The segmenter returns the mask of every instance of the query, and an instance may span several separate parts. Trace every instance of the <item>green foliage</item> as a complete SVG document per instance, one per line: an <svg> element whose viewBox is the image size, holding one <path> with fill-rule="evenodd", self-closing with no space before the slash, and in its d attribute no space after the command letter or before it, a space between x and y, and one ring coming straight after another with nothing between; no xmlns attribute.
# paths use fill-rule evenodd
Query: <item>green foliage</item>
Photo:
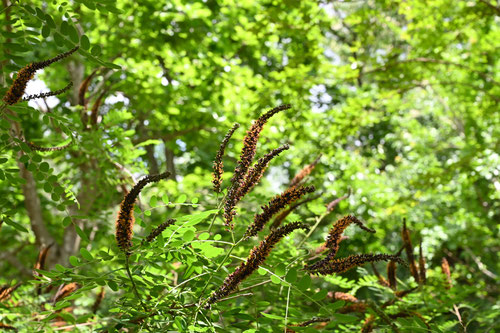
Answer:
<svg viewBox="0 0 500 333"><path fill-rule="evenodd" d="M72 82L74 87L60 95L0 107L0 323L24 332L53 332L64 329L83 332L155 331L204 332L351 332L372 327L375 332L492 332L500 329L499 276L500 166L500 86L498 48L500 6L491 0L467 1L436 0L323 2L311 1L108 1L6 1L1 10L0 96L5 96L21 68L31 63L51 58L78 46L78 52L37 72L27 90L28 95L58 90ZM281 221L282 226L301 220L311 231L295 231L278 242L260 267L242 280L235 291L208 307L206 302L270 232L269 224L254 238L242 240L246 229L271 199L286 189L295 174L321 154L321 160L304 182L316 187L317 198L301 203ZM340 274L310 276L303 265L325 257L323 242L335 221L346 214L354 214L377 232L371 235L353 227L346 230L336 257L373 253L396 253L405 244L400 236L403 218L407 219L418 267L420 242L425 260L426 280L403 265L396 266L396 285L390 285L384 264L366 265ZM273 117L263 131L257 149L257 158L286 143L291 148L273 159L259 184L237 205L234 230L225 229L222 210L245 131L266 109L288 102L294 107ZM167 169L172 177L145 189L136 203L132 253L126 256L115 243L115 218L123 197L143 174L159 174ZM212 192L212 163L223 136L236 121L241 124L227 145L221 194ZM170 219L176 219L150 242L142 242L154 229ZM443 257L451 264L449 278L441 267ZM324 207L345 194L331 212ZM357 299L354 303L341 297L339 291Z"/></svg>

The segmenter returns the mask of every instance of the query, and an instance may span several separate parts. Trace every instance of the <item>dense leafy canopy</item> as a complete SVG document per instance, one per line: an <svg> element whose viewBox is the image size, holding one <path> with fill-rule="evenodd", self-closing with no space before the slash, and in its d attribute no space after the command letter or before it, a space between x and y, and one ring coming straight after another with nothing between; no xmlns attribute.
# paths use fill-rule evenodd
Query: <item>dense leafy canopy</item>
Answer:
<svg viewBox="0 0 500 333"><path fill-rule="evenodd" d="M78 51L38 71L25 90L30 95L59 90L72 81L73 87L60 95L11 103L3 102L0 107L0 324L23 332L68 330L77 331L157 331L204 332L363 331L426 332L467 331L490 332L500 329L499 254L500 188L500 42L500 4L494 0L240 1L134 1L126 0L22 1L4 0L1 12L0 96L7 96L21 68L80 46ZM233 230L224 227L223 206L251 122L273 107L290 103L293 108L276 113L264 126L257 147L256 159L286 143L291 147L273 158L259 184L237 204ZM290 229L294 221L302 221L310 230L269 229L272 221L256 236L245 241L244 232L267 203L288 187L293 176L320 156L318 162L303 184L315 186L316 192L302 197L280 224ZM376 263L320 277L304 269L311 260L374 253L396 254L409 241L400 235L405 218L413 246L400 255L409 265ZM146 185L136 204L131 253L121 251L115 239L115 219L123 198L143 175L169 171L169 179ZM377 233L350 226L335 253L322 246L327 236L336 240L331 229L339 217L353 214ZM225 147L222 194L212 190L212 164L224 136L235 122L241 124ZM233 274L245 277L227 297L207 307L207 300ZM265 261L245 257L264 239L277 242ZM159 224L164 228L153 241L142 241ZM413 272L411 254L421 272Z"/></svg>

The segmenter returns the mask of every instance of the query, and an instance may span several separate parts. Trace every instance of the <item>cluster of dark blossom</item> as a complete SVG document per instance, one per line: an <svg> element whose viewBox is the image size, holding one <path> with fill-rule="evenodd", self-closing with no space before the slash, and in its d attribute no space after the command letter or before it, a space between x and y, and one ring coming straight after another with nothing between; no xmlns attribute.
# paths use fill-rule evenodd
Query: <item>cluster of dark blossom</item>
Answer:
<svg viewBox="0 0 500 333"><path fill-rule="evenodd" d="M77 50L78 46L66 52L60 54L53 58L46 60L32 63L20 69L16 78L4 97L3 96L3 101L7 104L12 105L18 102L22 97L26 89L27 84L34 76L37 70L43 69L51 64L69 56ZM35 98L53 96L61 93L65 91L71 87L69 84L68 86L60 90L52 92L29 96L25 100L33 99Z"/></svg>
<svg viewBox="0 0 500 333"><path fill-rule="evenodd" d="M234 272L227 276L222 285L211 295L207 301L207 307L233 292L241 282L252 274L266 259L275 245L284 237L297 229L309 230L307 226L299 222L294 222L278 228L272 231L261 241L259 245L254 247L247 258Z"/></svg>
<svg viewBox="0 0 500 333"><path fill-rule="evenodd" d="M143 243L150 243L168 227L176 222L176 219L169 219L165 222L161 223L158 227L154 228L151 232L142 242Z"/></svg>
<svg viewBox="0 0 500 333"><path fill-rule="evenodd" d="M382 254L369 254L353 255L340 259L335 259L335 256L339 248L340 243L342 239L342 235L345 229L352 223L356 224L362 229L369 232L374 233L374 230L367 227L360 221L356 217L349 215L338 220L330 231L326 240L325 245L329 250L325 258L313 264L306 265L305 269L312 274L317 274L326 275L336 273L341 273L369 262L383 261L395 261L404 264L404 261L396 255Z"/></svg>
<svg viewBox="0 0 500 333"><path fill-rule="evenodd" d="M150 175L143 178L136 184L124 198L120 205L120 208L117 216L116 225L116 238L119 248L128 255L130 254L128 250L132 245L131 241L133 233L134 217L133 213L134 209L135 201L142 189L148 184L152 182L157 182L168 177L171 174L168 172L156 175Z"/></svg>
<svg viewBox="0 0 500 333"><path fill-rule="evenodd" d="M415 280L415 281L419 282L419 276L417 267L413 253L413 246L411 240L410 233L407 227L406 223L406 219L404 219L403 222L402 234L402 238L404 246L405 251L408 258L410 269L410 271Z"/></svg>
<svg viewBox="0 0 500 333"><path fill-rule="evenodd" d="M275 157L285 150L289 149L289 145L286 144L278 148L272 150L257 161L256 164L249 169L241 186L237 195L237 197L242 198L252 190L255 185L259 182L263 175L270 161Z"/></svg>
<svg viewBox="0 0 500 333"><path fill-rule="evenodd" d="M68 143L62 146L54 147L42 147L37 145L32 142L25 141L25 142L32 150L37 151L44 152L59 151L63 150L67 148L73 144L73 140Z"/></svg>
<svg viewBox="0 0 500 333"><path fill-rule="evenodd" d="M320 195L322 194L318 194L305 199L295 203L291 205L285 210L275 217L272 224L270 225L270 229L274 229L280 226L283 221L285 220L288 215L298 207L304 204L312 201L317 199L322 196Z"/></svg>
<svg viewBox="0 0 500 333"><path fill-rule="evenodd" d="M214 173L213 174L213 180L212 182L214 186L214 191L219 194L221 190L220 188L222 183L223 165L222 157L223 157L226 147L230 139L236 130L241 126L237 123L235 123L225 136L221 143L220 147L215 158L213 166Z"/></svg>
<svg viewBox="0 0 500 333"><path fill-rule="evenodd" d="M253 223L248 227L245 233L245 237L250 237L255 236L258 232L262 230L267 222L276 214L289 204L294 202L301 198L305 194L315 191L314 186L310 186L304 187L303 186L296 188L289 188L279 195L275 197L265 206L261 206L263 212L255 215Z"/></svg>
<svg viewBox="0 0 500 333"><path fill-rule="evenodd" d="M244 182L251 164L255 156L257 143L261 132L265 124L272 116L281 111L291 108L291 105L281 105L270 110L257 119L252 125L245 135L243 142L243 147L233 175L226 199L224 210L225 225L232 228L232 222L235 214L236 214L234 210L236 205L242 198L240 190Z"/></svg>

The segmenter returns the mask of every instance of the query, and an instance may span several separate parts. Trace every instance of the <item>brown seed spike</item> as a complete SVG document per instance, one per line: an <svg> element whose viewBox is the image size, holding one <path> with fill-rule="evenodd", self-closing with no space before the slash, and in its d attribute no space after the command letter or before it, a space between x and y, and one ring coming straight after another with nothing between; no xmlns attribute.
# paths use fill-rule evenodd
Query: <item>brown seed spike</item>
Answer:
<svg viewBox="0 0 500 333"><path fill-rule="evenodd" d="M211 295L207 301L207 307L233 292L241 282L252 274L266 260L272 249L281 239L295 230L300 229L308 230L307 226L299 222L293 222L272 231L269 234L259 245L254 247L247 258L234 272L227 276L222 285Z"/></svg>
<svg viewBox="0 0 500 333"><path fill-rule="evenodd" d="M397 286L396 273L396 262L391 260L387 265L387 274L389 283L389 287L394 290L395 290Z"/></svg>
<svg viewBox="0 0 500 333"><path fill-rule="evenodd" d="M419 278L417 266L415 260L413 253L413 247L411 241L410 233L407 227L406 223L406 219L403 219L403 223L402 236L405 252L406 252L408 260L410 267L410 271L416 282L419 282Z"/></svg>
<svg viewBox="0 0 500 333"><path fill-rule="evenodd" d="M279 195L274 198L265 206L261 207L263 211L262 213L255 215L253 223L246 229L245 236L248 238L256 235L260 231L264 228L265 224L276 214L289 204L294 202L299 199L304 195L312 192L316 190L312 185L307 187L289 188Z"/></svg>
<svg viewBox="0 0 500 333"><path fill-rule="evenodd" d="M451 289L452 285L452 282L450 268L449 264L446 258L443 258L442 261L442 265L441 263L442 270L446 277L445 284L446 289Z"/></svg>
<svg viewBox="0 0 500 333"><path fill-rule="evenodd" d="M44 152L59 151L63 150L67 148L73 144L73 140L68 143L64 145L56 147L42 147L35 144L34 143L25 141L25 142L32 150L37 151Z"/></svg>
<svg viewBox="0 0 500 333"><path fill-rule="evenodd" d="M272 116L281 111L292 108L290 105L281 105L270 110L257 119L251 126L243 140L243 146L240 157L231 180L231 186L229 189L224 209L225 225L232 228L232 221L235 214L234 209L239 199L237 196L240 187L255 155L257 143L261 132L265 124Z"/></svg>
<svg viewBox="0 0 500 333"><path fill-rule="evenodd" d="M39 62L35 62L28 65L19 70L17 77L12 84L3 99L4 102L9 105L12 105L18 102L22 97L25 91L28 82L33 78L36 71L40 69L44 68L55 62L60 60L70 55L78 49L78 46L67 52L58 55L54 58ZM40 94L43 98L44 94Z"/></svg>
<svg viewBox="0 0 500 333"><path fill-rule="evenodd" d="M97 311L104 298L105 294L105 290L104 287L101 287L100 291L97 295L94 303L92 307L92 312L95 314Z"/></svg>
<svg viewBox="0 0 500 333"><path fill-rule="evenodd" d="M17 284L11 287L6 286L0 287L0 301L3 301L7 299L11 296L13 292L21 286L21 283L17 283Z"/></svg>
<svg viewBox="0 0 500 333"><path fill-rule="evenodd" d="M320 155L310 164L305 167L296 174L290 183L289 188L295 187L301 183L303 179L309 175L313 170L316 166L322 156L322 154L318 154Z"/></svg>
<svg viewBox="0 0 500 333"><path fill-rule="evenodd" d="M235 123L225 136L221 143L220 147L216 155L213 166L214 173L213 174L213 179L212 183L214 184L214 190L216 193L220 193L221 189L220 189L222 181L223 167L223 163L222 159L224 155L225 149L230 139L234 133L240 126L238 123Z"/></svg>
<svg viewBox="0 0 500 333"><path fill-rule="evenodd" d="M140 192L148 183L155 182L168 178L170 174L169 172L164 172L166 173L155 175L150 175L145 177L138 182L125 197L121 203L116 222L116 237L117 243L121 250L125 252L127 256L131 254L128 251L132 244L131 239L132 239L134 220L135 222L133 213L135 201Z"/></svg>

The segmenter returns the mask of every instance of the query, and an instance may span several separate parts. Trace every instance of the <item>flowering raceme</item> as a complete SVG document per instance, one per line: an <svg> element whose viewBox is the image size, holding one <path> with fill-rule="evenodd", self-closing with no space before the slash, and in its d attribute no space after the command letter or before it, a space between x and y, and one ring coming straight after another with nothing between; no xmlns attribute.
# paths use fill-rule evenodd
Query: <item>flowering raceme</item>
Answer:
<svg viewBox="0 0 500 333"><path fill-rule="evenodd" d="M34 76L37 70L43 69L51 64L67 57L80 48L77 46L66 52L60 54L53 58L46 60L32 63L20 69L16 78L3 98L4 102L9 105L12 105L18 102L22 97L26 89L27 84ZM43 93L35 95L27 96L25 100L40 98L57 95L66 91L72 86L72 82L64 88L53 92Z"/></svg>
<svg viewBox="0 0 500 333"><path fill-rule="evenodd" d="M170 175L169 171L164 173L156 175L150 175L143 178L136 184L124 198L121 203L116 222L116 237L117 243L121 250L130 256L129 249L132 245L131 241L133 232L134 218L133 212L136 198L144 187L151 182L157 182L168 177Z"/></svg>

